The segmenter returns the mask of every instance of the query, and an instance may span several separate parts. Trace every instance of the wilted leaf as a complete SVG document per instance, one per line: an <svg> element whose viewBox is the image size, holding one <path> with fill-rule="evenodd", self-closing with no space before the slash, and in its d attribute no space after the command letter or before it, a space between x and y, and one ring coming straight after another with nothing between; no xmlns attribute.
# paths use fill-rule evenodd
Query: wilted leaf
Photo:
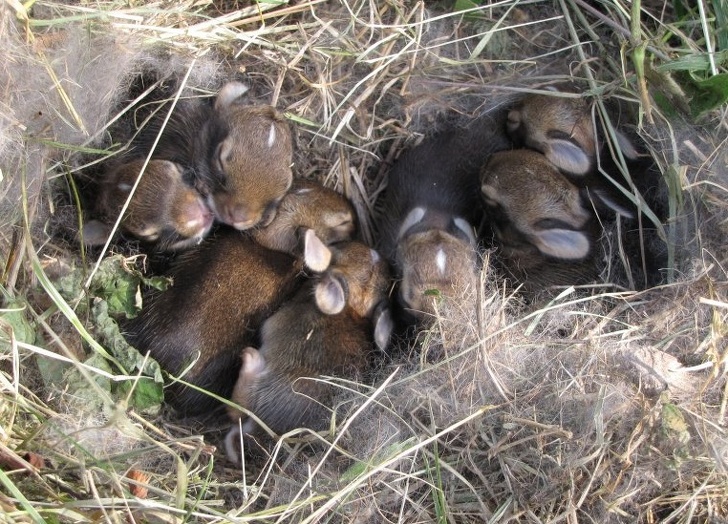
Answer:
<svg viewBox="0 0 728 524"><path fill-rule="evenodd" d="M170 280L164 277L145 277L142 272L133 267L132 261L120 255L115 255L106 258L102 261L89 286L89 294L92 299L96 297L104 299L108 304L109 312L114 315L124 315L128 318L136 317L141 307L140 299L142 286L148 286L157 289L162 290L169 286ZM57 282L56 286L62 296L68 300L74 300L78 297L87 277L86 272L80 268L76 268Z"/></svg>
<svg viewBox="0 0 728 524"><path fill-rule="evenodd" d="M132 495L141 498L146 498L148 495L148 487L138 484L148 484L150 479L150 475L140 470L132 469L126 475L126 477L135 482L129 484L129 489Z"/></svg>
<svg viewBox="0 0 728 524"><path fill-rule="evenodd" d="M92 315L97 334L111 355L115 357L131 375L141 372L141 378L135 382L127 381L118 383L115 393L117 397L127 397L130 391L133 391L128 403L137 410L151 414L159 408L164 400L162 371L157 362L150 358L145 358L139 351L129 344L121 333L117 321L109 315L109 305L101 299L96 299L92 308Z"/></svg>
<svg viewBox="0 0 728 524"><path fill-rule="evenodd" d="M680 409L675 405L671 403L665 403L662 408L661 415L661 420L663 432L668 438L675 439L681 443L686 443L690 438L690 434L688 430L688 426Z"/></svg>
<svg viewBox="0 0 728 524"><path fill-rule="evenodd" d="M23 457L26 462L27 462L32 466L38 469L45 467L45 460L43 456L37 453L33 452L27 452Z"/></svg>
<svg viewBox="0 0 728 524"><path fill-rule="evenodd" d="M121 333L118 323L109 313L110 308L107 302L100 299L95 299L92 309L92 317L96 332L109 353L119 361L130 374L135 374L138 370L144 375L152 378L157 382L162 383L163 379L160 367L153 359L145 358L139 351L129 344Z"/></svg>
<svg viewBox="0 0 728 524"><path fill-rule="evenodd" d="M35 361L44 384L49 388L53 386L61 386L66 379L65 377L72 365L66 362L56 359L50 358L38 357Z"/></svg>
<svg viewBox="0 0 728 524"><path fill-rule="evenodd" d="M138 297L141 285L143 281L143 276L140 272L133 269L121 255L105 258L92 280L90 290L94 296L104 299L108 305L109 312L113 314L123 314L129 318L136 316L140 308Z"/></svg>
<svg viewBox="0 0 728 524"><path fill-rule="evenodd" d="M78 368L74 367L66 374L64 382L68 387L67 391L70 396L83 403L85 408L91 412L98 411L100 412L106 409L105 399L100 396L97 387L106 392L111 392L111 382L109 378L92 370L87 370L85 374L81 372ZM105 358L94 352L84 363L88 366L98 369L107 373L111 374L112 370L109 363ZM93 381L95 385L90 383L89 380Z"/></svg>

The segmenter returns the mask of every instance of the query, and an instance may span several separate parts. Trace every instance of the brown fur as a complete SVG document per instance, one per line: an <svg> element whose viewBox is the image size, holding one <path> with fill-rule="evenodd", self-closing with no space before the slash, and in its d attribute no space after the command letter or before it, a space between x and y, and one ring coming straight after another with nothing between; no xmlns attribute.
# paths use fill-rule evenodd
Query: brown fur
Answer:
<svg viewBox="0 0 728 524"><path fill-rule="evenodd" d="M291 131L283 115L271 106L263 105L255 106L245 105L240 101L248 88L239 82L229 82L222 87L214 101L196 99L180 101L165 125L166 111L159 111L147 126L141 130L127 156L144 157L151 154L153 158L170 160L182 166L185 172L185 181L202 195L218 221L242 230L269 223L272 219L278 204L290 187L292 180L292 138Z"/></svg>
<svg viewBox="0 0 728 524"><path fill-rule="evenodd" d="M319 430L326 426L326 415L333 390L331 386L314 379L323 375L356 378L366 369L369 353L383 340L377 333L387 321L381 305L386 304L389 276L387 264L375 251L360 243L350 242L334 247L331 267L324 274L299 291L296 296L265 322L262 329L260 350L250 347L243 350L243 366L231 400L252 412L276 433L281 434L301 426ZM250 418L242 427L246 433L256 432L257 424ZM235 409L228 409L232 420L240 419L242 413ZM239 434L235 425L228 439Z"/></svg>
<svg viewBox="0 0 728 524"><path fill-rule="evenodd" d="M149 351L165 370L176 375L192 365L184 380L224 397L229 396L238 373L240 348L256 343L256 333L261 324L303 281L303 261L299 254L305 250L309 258L322 259L321 251L329 252L316 235L306 235L301 240L304 250L286 242L269 242L268 247L258 244L250 236L228 229L224 229L197 248L184 254L175 264L170 273L174 283L171 288L152 297L139 316L128 327L130 342L140 350ZM266 236L266 228L257 231L256 237L281 240L297 238L300 228L318 234L325 240L343 239L348 235L339 228L338 221L330 231L330 218L339 216L349 205L345 199L334 192L312 183L301 183L306 191L292 191L281 201L282 211L268 227L276 233ZM216 402L209 396L181 386L171 386L168 399L174 407L189 414L196 414L215 406ZM288 230L279 227L279 222L285 224Z"/></svg>
<svg viewBox="0 0 728 524"><path fill-rule="evenodd" d="M617 160L605 145L608 140L599 125L593 126L592 109L584 98L565 98L558 93L551 95L530 95L521 100L509 114L507 128L516 142L541 152L581 189L586 206L595 210L601 223L608 224L614 221L616 213L623 222L623 231L619 240L623 246L621 257L627 259L624 285L654 285L660 283L664 275L660 270L668 264L666 244L651 220L650 215L664 222L669 216L668 190L660 171L646 151L638 135L629 133L630 106L616 98L605 100L605 110L614 127L614 147L622 154L622 160ZM619 271L611 276L622 280ZM652 213L644 213L647 207Z"/></svg>
<svg viewBox="0 0 728 524"><path fill-rule="evenodd" d="M92 245L103 244L111 231L111 227L121 212L137 179L142 174L141 178L120 223L120 228L123 232L164 250L177 250L199 243L210 230L213 220L212 214L196 191L184 183L181 169L177 164L164 160L150 160L142 175L143 159L137 159L113 168L103 179L95 206L100 220L87 222L83 229L85 243Z"/></svg>
<svg viewBox="0 0 728 524"><path fill-rule="evenodd" d="M653 187L658 181L654 175L649 173L649 166L643 162L633 142L621 128L614 129L618 147L636 177L632 184L628 182L610 154L602 154L604 140L603 133L596 135L591 106L584 98L567 98L557 95L538 95L534 94L524 98L509 112L507 126L508 131L516 143L540 152L578 186L589 190L593 202L602 217L608 219L614 216L614 211L626 218L633 218L638 211L625 193L634 184L641 193L653 192ZM608 104L610 117L617 126L623 109L616 102ZM602 175L598 170L597 156L599 156L599 165L622 189Z"/></svg>
<svg viewBox="0 0 728 524"><path fill-rule="evenodd" d="M596 270L594 261L595 225L592 215L584 208L580 191L541 154L530 150L514 150L494 154L481 172L482 189L490 220L496 232L499 249L498 258L506 270L529 291L535 291L548 286L578 284L594 279Z"/></svg>
<svg viewBox="0 0 728 524"><path fill-rule="evenodd" d="M514 140L545 155L553 164L569 174L584 175L593 169L597 149L590 107L585 99L533 94L523 98L508 114L507 128Z"/></svg>
<svg viewBox="0 0 728 524"><path fill-rule="evenodd" d="M326 188L315 182L296 179L289 193L280 204L274 221L267 226L253 230L251 234L257 243L267 248L292 254L301 254L300 230L306 228L314 230L321 241L327 245L352 238L356 229L353 207L349 201L334 190Z"/></svg>
<svg viewBox="0 0 728 524"><path fill-rule="evenodd" d="M237 104L234 98L226 94L226 90L234 89L235 82L223 87L214 107L230 131L217 149L217 160L226 178L224 186L212 189L210 204L221 221L241 230L250 228L260 224L265 225L271 221L278 204L292 184L292 139L290 129L282 114L270 106L245 106Z"/></svg>
<svg viewBox="0 0 728 524"><path fill-rule="evenodd" d="M431 318L435 313L435 302L443 297L457 300L464 292L471 291L476 284L478 259L474 237L470 236L453 223L436 226L432 211L426 211L421 221L404 234L400 241L397 254L402 273L399 294L403 304L414 316L420 319ZM462 227L470 227L463 220Z"/></svg>

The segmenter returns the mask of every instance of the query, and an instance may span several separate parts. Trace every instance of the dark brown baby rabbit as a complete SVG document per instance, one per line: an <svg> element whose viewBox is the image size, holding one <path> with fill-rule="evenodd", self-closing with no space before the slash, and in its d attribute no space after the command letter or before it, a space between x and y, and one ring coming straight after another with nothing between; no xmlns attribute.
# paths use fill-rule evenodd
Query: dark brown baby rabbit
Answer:
<svg viewBox="0 0 728 524"><path fill-rule="evenodd" d="M378 250L393 264L396 278L401 278L399 301L406 310L420 320L429 317L433 311L433 298L437 295L458 295L459 291L475 284L477 260L474 230L481 224L482 208L479 189L479 172L482 165L493 152L511 147L503 130L505 126L505 112L501 111L490 115L483 115L466 125L445 130L426 138L418 145L400 155L389 172L388 183L381 210L377 220L381 238Z"/></svg>
<svg viewBox="0 0 728 524"><path fill-rule="evenodd" d="M326 272L312 280L262 325L260 350L249 346L242 351L243 364L231 400L253 413L274 432L280 435L298 427L322 430L327 426L330 403L335 388L320 379L324 375L354 379L361 376L367 367L370 354L376 347L385 348L392 328L387 305L389 274L387 263L377 252L358 242L347 242L332 246L332 262ZM226 440L229 457L236 461L235 443L240 434L237 422ZM253 418L247 418L242 425L243 433L254 433L260 429ZM229 416L236 421L244 415L236 409L228 408Z"/></svg>
<svg viewBox="0 0 728 524"><path fill-rule="evenodd" d="M151 297L138 317L127 326L128 340L142 352L149 351L165 370L176 376L184 373L183 380L228 399L238 374L241 347L256 343L256 333L261 324L304 280L304 261L311 270L320 271L328 266L330 253L317 235L328 241L346 239L354 232L351 206L340 194L309 182L301 182L299 187L291 191L282 201L281 210L269 226L255 231L256 242L249 235L229 229L222 229L197 248L181 255L171 268L172 287ZM169 389L168 402L178 410L189 415L198 414L215 407L218 402L207 394L174 383Z"/></svg>
<svg viewBox="0 0 728 524"><path fill-rule="evenodd" d="M596 279L596 267L594 259L596 228L594 217L584 206L581 191L574 185L541 153L525 149L495 153L481 171L482 190L491 224L495 230L499 249L497 257L504 269L529 293L536 293L549 286L582 284Z"/></svg>
<svg viewBox="0 0 728 524"><path fill-rule="evenodd" d="M101 218L88 221L82 229L84 242L89 245L105 244L117 219L128 199L128 205L119 226L121 231L163 251L179 250L199 243L209 231L213 222L213 215L195 189L184 183L181 168L175 163L164 160L150 160L143 172L144 160L138 159L115 167L105 175L99 187L95 208L96 214ZM130 200L131 190L140 176L139 182Z"/></svg>

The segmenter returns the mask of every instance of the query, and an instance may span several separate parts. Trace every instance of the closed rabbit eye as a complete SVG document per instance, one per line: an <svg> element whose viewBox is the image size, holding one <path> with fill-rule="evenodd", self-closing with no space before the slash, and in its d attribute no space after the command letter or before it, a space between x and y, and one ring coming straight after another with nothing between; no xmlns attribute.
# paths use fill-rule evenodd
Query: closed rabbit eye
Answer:
<svg viewBox="0 0 728 524"><path fill-rule="evenodd" d="M551 129L546 132L546 136L551 139L558 140L566 140L571 142L578 146L578 142L574 139L572 135L563 131L555 129Z"/></svg>
<svg viewBox="0 0 728 524"><path fill-rule="evenodd" d="M560 219L552 218L543 218L533 223L534 229L543 229L541 230L552 229L579 230L577 228L567 222Z"/></svg>

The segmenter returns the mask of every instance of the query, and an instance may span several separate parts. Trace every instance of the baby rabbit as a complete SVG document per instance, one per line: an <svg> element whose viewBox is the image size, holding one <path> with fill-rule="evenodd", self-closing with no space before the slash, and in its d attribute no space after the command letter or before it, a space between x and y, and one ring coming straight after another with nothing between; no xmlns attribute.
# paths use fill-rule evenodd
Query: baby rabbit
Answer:
<svg viewBox="0 0 728 524"><path fill-rule="evenodd" d="M335 191L324 187L317 183L301 179L295 179L290 192L281 202L278 208L276 218L269 225L251 230L252 237L259 244L269 249L300 256L301 234L308 229L313 229L324 244L328 245L353 238L356 228L354 209L350 202Z"/></svg>
<svg viewBox="0 0 728 524"><path fill-rule="evenodd" d="M660 283L665 274L660 270L668 265L667 245L656 221L665 222L670 216L668 189L657 166L648 154L640 151L638 137L628 137L624 120L629 108L617 99L606 100L606 109L615 127L615 144L624 157L625 165L620 167L605 146L604 132L599 132L595 138L590 105L582 98L565 98L556 94L528 95L509 113L507 127L516 142L541 152L580 188L587 206L595 209L601 222L607 224L615 219L615 212L624 219L620 241L622 245L620 259L630 261L624 267L629 285L649 286ZM600 169L596 169L598 155ZM596 126L598 132L602 126Z"/></svg>
<svg viewBox="0 0 728 524"><path fill-rule="evenodd" d="M163 111L141 132L131 155L147 155L161 131L160 139L153 152L153 157L174 161L186 169L186 182L197 189L214 213L217 220L240 230L270 223L278 204L290 187L292 180L292 138L290 128L282 115L272 106L247 106L240 103L240 98L249 88L238 82L229 82L219 92L213 105L197 100L179 102L168 123L162 131Z"/></svg>
<svg viewBox="0 0 728 524"><path fill-rule="evenodd" d="M464 219L431 209L418 207L412 210L402 225L397 254L397 260L401 269L401 280L399 290L399 296L404 306L418 319L425 319L435 314L434 300L441 296L457 296L460 290L474 289L476 284L478 261L475 238L472 226Z"/></svg>
<svg viewBox="0 0 728 524"><path fill-rule="evenodd" d="M324 375L351 378L359 377L367 368L369 355L375 348L384 349L389 339L391 324L387 306L389 275L387 263L377 252L358 242L347 242L332 246L332 264L325 273L313 279L262 325L260 350L247 346L242 352L243 363L231 400L253 413L273 431L280 435L300 426L322 431L326 426L334 387L318 379ZM236 460L235 441L241 435L236 423L225 440L230 459ZM253 434L259 430L258 425L251 417L242 423L243 433ZM238 409L228 408L229 415L235 422L243 415Z"/></svg>
<svg viewBox="0 0 728 524"><path fill-rule="evenodd" d="M595 125L590 104L582 98L555 95L537 94L529 95L520 100L508 114L507 129L516 144L530 148L540 152L575 183L580 187L588 189L594 204L600 212L611 210L627 218L635 217L636 207L615 184L597 171L597 158L599 154L601 167L626 191L629 186L610 154L602 154L604 138L595 135ZM633 168L641 156L633 143L621 129L615 129L616 145ZM657 181L652 176L648 180L635 180L637 187L645 190ZM645 166L640 166L639 171L645 171ZM616 108L612 113L617 114Z"/></svg>
<svg viewBox="0 0 728 524"><path fill-rule="evenodd" d="M328 241L347 239L354 231L352 206L340 195L311 182L298 182L296 188L283 198L280 212L268 227L255 230L254 237L273 249L261 245L248 235L229 229L222 229L198 247L181 255L169 272L173 280L173 287L150 297L137 319L132 320L127 328L129 342L142 352L149 351L165 370L176 376L184 374L183 380L222 397L229 398L240 364L240 348L255 343L257 331L263 321L289 296L300 286L304 278L304 262L309 269L320 272L328 266L330 253L317 235ZM199 414L216 406L216 400L205 393L174 383L169 389L168 402L178 410L189 415Z"/></svg>
<svg viewBox="0 0 728 524"><path fill-rule="evenodd" d="M210 206L221 221L241 230L250 228L258 224L265 225L271 222L278 204L292 184L292 139L290 130L283 116L271 106L243 106L236 102L247 87L234 82L226 85L220 92L215 103L215 110L228 127L228 134L218 147L215 160L219 163L219 170L227 176L223 184L214 178L209 181Z"/></svg>
<svg viewBox="0 0 728 524"><path fill-rule="evenodd" d="M593 169L596 152L594 129L589 105L585 99L533 94L525 97L508 113L507 130L515 142L540 152L559 169L574 175L585 175Z"/></svg>
<svg viewBox="0 0 728 524"><path fill-rule="evenodd" d="M84 242L89 245L105 244L113 225L130 195L137 178L141 177L120 223L121 231L147 243L162 251L180 250L199 243L209 232L213 222L213 216L198 193L192 188L185 184L180 166L172 162L164 160L151 160L142 174L144 160L138 159L118 166L110 171L101 182L95 204L96 213L102 218L86 222L82 230Z"/></svg>
<svg viewBox="0 0 728 524"><path fill-rule="evenodd" d="M526 149L500 152L493 155L481 171L481 187L488 214L500 247L499 259L504 267L524 288L527 293L534 293L550 286L580 284L596 279L596 268L594 260L595 221L583 204L581 191L566 178L540 153Z"/></svg>
<svg viewBox="0 0 728 524"><path fill-rule="evenodd" d="M475 284L477 265L476 243L473 228L479 226L482 219L482 208L478 188L480 168L491 153L511 146L502 131L505 126L505 112L481 116L466 126L446 130L425 139L417 146L403 153L396 161L389 173L388 183L378 221L381 239L379 249L392 264L397 278L401 278L398 296L402 306L419 320L427 319L433 312L433 294L450 295Z"/></svg>

